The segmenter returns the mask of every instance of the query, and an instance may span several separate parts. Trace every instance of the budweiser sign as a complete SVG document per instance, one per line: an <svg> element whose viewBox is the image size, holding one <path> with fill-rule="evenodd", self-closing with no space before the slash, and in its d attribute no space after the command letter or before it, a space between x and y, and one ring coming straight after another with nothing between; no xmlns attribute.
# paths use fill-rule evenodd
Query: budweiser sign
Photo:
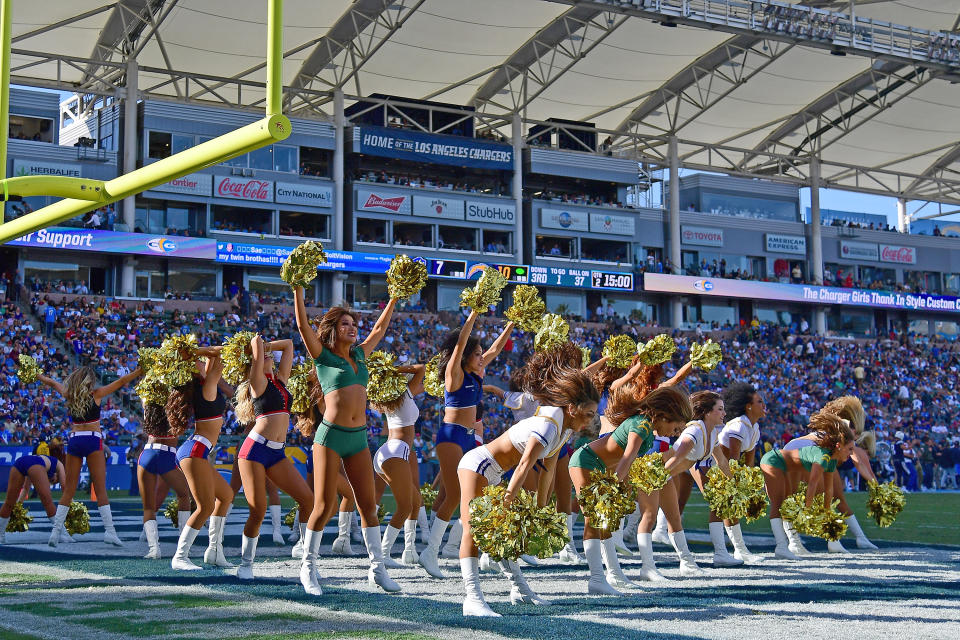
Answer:
<svg viewBox="0 0 960 640"><path fill-rule="evenodd" d="M393 195L388 192L386 194L368 189L360 187L357 191L357 208L361 210L386 212L404 214L410 214L412 211L412 197L408 195Z"/></svg>
<svg viewBox="0 0 960 640"><path fill-rule="evenodd" d="M915 264L917 260L916 252L916 248L892 245L880 245L880 260L884 262L903 264Z"/></svg>
<svg viewBox="0 0 960 640"><path fill-rule="evenodd" d="M273 182L254 179L237 179L229 176L217 177L215 195L220 197L267 202L273 202Z"/></svg>

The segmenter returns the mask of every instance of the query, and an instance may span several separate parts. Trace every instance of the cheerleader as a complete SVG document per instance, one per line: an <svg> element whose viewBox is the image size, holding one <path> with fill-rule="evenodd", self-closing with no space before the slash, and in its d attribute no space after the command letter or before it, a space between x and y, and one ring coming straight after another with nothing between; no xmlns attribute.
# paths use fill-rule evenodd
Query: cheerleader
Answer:
<svg viewBox="0 0 960 640"><path fill-rule="evenodd" d="M517 423L496 439L465 454L458 465L458 476L461 493L461 519L464 523L460 549L460 565L466 594L463 605L463 616L499 617L485 602L479 581L479 564L476 547L470 527L470 501L481 495L485 487L499 485L505 471L515 469L503 500L509 504L538 460L551 460L554 464L559 450L571 435L591 423L595 415L599 396L588 375L575 368L565 366L552 354L537 353L528 365L547 372L542 381L532 392L539 405L532 416ZM538 596L528 585L515 561L501 561L501 568L511 583L510 599L512 604L522 603L544 605L550 604Z"/></svg>
<svg viewBox="0 0 960 640"><path fill-rule="evenodd" d="M322 595L315 568L315 563L324 528L330 517L337 493L337 477L343 465L360 511L363 538L370 562L367 582L389 592L398 592L400 587L389 575L383 563L382 543L377 512L373 464L367 439L366 418L368 373L366 360L383 338L389 325L396 303L396 298L389 301L366 339L357 346L359 316L344 307L333 307L324 314L315 332L307 316L302 287L294 287L297 325L307 351L315 363L318 381L324 394L324 413L315 435L313 450L315 476L313 512L308 522L300 571L301 584L309 595Z"/></svg>
<svg viewBox="0 0 960 640"><path fill-rule="evenodd" d="M760 466L763 473L766 487L770 500L770 523L776 542L775 556L796 561L799 557L790 551L779 509L789 489L789 474L801 469L809 473L805 505L808 509L817 493L824 493L826 506L832 502L834 486L833 479L838 464L846 461L850 456L854 447L854 433L841 417L822 411L811 416L809 428L814 434L814 446L788 450L773 449L762 457Z"/></svg>
<svg viewBox="0 0 960 640"><path fill-rule="evenodd" d="M579 448L573 455L569 464L571 478L579 496L583 488L590 483L590 475L594 470L604 472L612 468L622 482L627 479L631 465L639 453L648 450L653 443L655 434L665 437L674 436L692 417L692 409L687 395L673 387L655 389L641 399L637 397L638 387L633 383L628 383L612 391L606 411L607 417L618 427L607 437L602 437ZM612 538L609 532L595 528L585 518L584 549L590 571L588 594L622 595L608 581L612 579L620 586L632 586L620 568ZM652 554L652 541L649 533L639 533L638 537L643 563L642 577L646 580L664 579L656 570ZM645 513L656 513L658 495L640 497ZM607 548L608 570L604 576L602 547Z"/></svg>
<svg viewBox="0 0 960 640"><path fill-rule="evenodd" d="M0 508L0 544L5 543L6 530L13 508L20 496L21 490L32 484L49 519L56 527L55 516L57 510L51 495L51 485L58 483L64 485L66 476L63 464L53 455L25 455L17 459L10 470L8 478L7 490L4 503Z"/></svg>
<svg viewBox="0 0 960 640"><path fill-rule="evenodd" d="M420 563L432 577L441 578L445 577L438 564L438 555L448 523L460 501L460 495L457 466L463 455L477 446L477 412L482 399L483 371L500 353L511 335L514 325L510 321L488 350L482 351L479 339L471 336L478 314L475 310L470 313L461 329L450 333L441 346L438 369L444 376L444 410L443 423L437 434L436 454L438 459L443 490L434 506L435 516L426 548L420 554ZM462 517L451 531L452 538L462 537Z"/></svg>
<svg viewBox="0 0 960 640"><path fill-rule="evenodd" d="M417 365L398 367L398 372L412 376L400 397L390 403L372 405L385 416L388 428L388 439L378 450L373 458L374 470L390 487L396 502L396 509L382 537L382 554L387 568L397 568L407 565L416 565L420 562L416 547L417 518L421 504L418 487L419 469L416 456L411 454L415 425L420 413L413 397L424 392L423 383L425 366ZM402 529L404 536L404 549L399 563L390 558L393 545Z"/></svg>
<svg viewBox="0 0 960 640"><path fill-rule="evenodd" d="M726 388L723 393L727 421L720 433L719 440L724 453L728 460L742 460L748 466L755 466L755 450L760 440L759 420L766 415L766 407L763 399L754 386L748 383L733 383ZM726 532L734 548L734 559L748 565L755 565L763 562L763 557L749 552L745 544L739 522L735 520L728 520L724 522ZM715 553L719 550L715 547Z"/></svg>
<svg viewBox="0 0 960 640"><path fill-rule="evenodd" d="M689 422L676 441L672 450L665 453L665 467L672 477L661 496L661 500L668 522L669 538L680 559L680 575L693 576L702 574L687 546L674 484L679 477L695 474L694 478L702 492L706 481L705 470L710 466L703 464L712 458L725 475L731 476L728 462L718 441L719 427L724 424L725 409L723 400L719 394L709 391L698 391L690 396L694 420ZM720 546L724 545L722 522L710 522L710 534L716 548L718 536ZM715 555L714 565L719 566Z"/></svg>
<svg viewBox="0 0 960 640"><path fill-rule="evenodd" d="M63 489L48 542L49 546L56 547L59 541L61 531L75 493L84 459L86 459L93 489L104 529L104 543L118 546L122 545L114 526L106 485L106 463L103 453L103 438L100 426L100 413L102 400L130 383L142 373L140 367L104 386L95 387L96 374L92 367L84 366L73 371L62 384L46 375L39 375L38 380L54 390L65 399L72 424L71 432L67 442L65 468L66 482L61 484Z"/></svg>
<svg viewBox="0 0 960 640"><path fill-rule="evenodd" d="M226 394L233 395L234 390L223 382L221 376L223 365L220 355L221 347L213 347L204 360L197 362L198 372L185 384L171 389L165 409L172 432L185 433L192 417L195 432L176 450L176 463L183 473L196 503L196 509L183 522L176 553L171 562L173 570L195 570L200 568L188 559L192 544L209 517L208 546L204 554L204 563L225 568L234 568L233 564L226 560L223 550L223 536L227 514L235 493L210 460L210 454L216 445L223 425L226 406Z"/></svg>
<svg viewBox="0 0 960 640"><path fill-rule="evenodd" d="M138 458L137 477L143 508L143 528L148 546L148 552L144 557L150 559L161 559L156 515L162 504L168 489L159 494L157 489L161 479L165 486L174 490L178 503L178 526L182 532L190 513L190 494L186 479L176 463L177 435L173 434L163 406L144 402L143 407L143 431L147 436L147 440Z"/></svg>
<svg viewBox="0 0 960 640"><path fill-rule="evenodd" d="M249 505L249 513L242 535L241 562L236 575L241 580L253 580L253 567L260 527L266 512L265 496L267 478L296 501L301 513L309 515L314 505L310 489L285 454L285 441L290 422L290 395L285 385L291 371L293 360L293 342L287 339L265 343L261 336L255 335L250 342L252 357L247 373L247 379L239 385L236 391L236 416L241 423L254 423L239 452L238 465L245 496ZM273 354L276 350L282 354L275 373Z"/></svg>
<svg viewBox="0 0 960 640"><path fill-rule="evenodd" d="M871 432L865 431L865 413L859 399L853 396L844 396L831 401L824 406L822 411L835 415L847 421L855 436L855 445L849 459L843 465L853 465L866 480L876 482L876 477L870 465L871 449L875 449L875 435ZM877 548L866 536L855 515L845 499L844 483L839 473L833 475L833 494L840 502L838 508L839 512L844 515L848 528L854 534L858 549L876 550ZM805 555L809 553L803 545L799 535L789 522L784 521L784 528L790 541L789 548L796 556ZM782 449L793 450L814 445L815 434L809 434L790 440ZM832 553L848 553L839 540L827 542L828 551ZM794 492L802 474L799 471L790 475L790 491Z"/></svg>

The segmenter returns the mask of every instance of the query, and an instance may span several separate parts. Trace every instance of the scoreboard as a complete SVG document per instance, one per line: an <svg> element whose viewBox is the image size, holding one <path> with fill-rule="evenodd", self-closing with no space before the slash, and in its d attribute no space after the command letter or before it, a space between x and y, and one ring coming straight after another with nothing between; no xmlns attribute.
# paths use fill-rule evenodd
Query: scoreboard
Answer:
<svg viewBox="0 0 960 640"><path fill-rule="evenodd" d="M469 262L462 260L432 259L423 260L427 266L429 277L452 279L469 280L478 278L485 267L495 268L509 281L514 283L597 290L634 291L634 277L632 273L603 271L560 267L546 267L486 262Z"/></svg>

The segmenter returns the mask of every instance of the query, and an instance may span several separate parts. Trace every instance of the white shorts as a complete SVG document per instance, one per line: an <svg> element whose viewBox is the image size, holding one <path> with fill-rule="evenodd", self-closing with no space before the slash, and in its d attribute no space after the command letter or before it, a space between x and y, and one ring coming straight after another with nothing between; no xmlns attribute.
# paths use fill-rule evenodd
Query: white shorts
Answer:
<svg viewBox="0 0 960 640"><path fill-rule="evenodd" d="M787 442L780 450L796 450L804 448L810 446L814 446L816 443L812 440L804 438L794 438Z"/></svg>
<svg viewBox="0 0 960 640"><path fill-rule="evenodd" d="M389 439L377 450L372 463L377 474L383 474L382 465L386 460L394 458L399 458L405 461L409 460L410 447L405 441L397 439Z"/></svg>
<svg viewBox="0 0 960 640"><path fill-rule="evenodd" d="M502 481L503 471L493 456L485 446L480 446L466 453L461 459L457 469L467 469L485 477L491 487L497 485Z"/></svg>

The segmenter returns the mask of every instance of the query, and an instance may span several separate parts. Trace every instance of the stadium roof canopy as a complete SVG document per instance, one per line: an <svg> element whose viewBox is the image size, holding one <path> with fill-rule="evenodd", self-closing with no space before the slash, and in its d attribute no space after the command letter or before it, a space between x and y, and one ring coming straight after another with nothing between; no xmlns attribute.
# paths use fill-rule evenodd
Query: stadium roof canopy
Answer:
<svg viewBox="0 0 960 640"><path fill-rule="evenodd" d="M335 89L343 93L347 106L359 96L390 95L471 106L483 115L481 122L508 135L514 114L531 123L552 118L593 123L619 154L631 154L652 166L666 166L670 136L675 137L682 166L807 183L813 156L819 159L822 185L914 199L960 204L960 43L951 43L949 32L960 38L960 8L955 0L814 0L794 4L722 0L322 0L285 0L284 32L286 101L292 115L332 118ZM263 107L266 0L52 0L43 2L14 0L12 82L102 96L122 95L129 56L139 64L139 90L147 97L256 108Z"/></svg>

